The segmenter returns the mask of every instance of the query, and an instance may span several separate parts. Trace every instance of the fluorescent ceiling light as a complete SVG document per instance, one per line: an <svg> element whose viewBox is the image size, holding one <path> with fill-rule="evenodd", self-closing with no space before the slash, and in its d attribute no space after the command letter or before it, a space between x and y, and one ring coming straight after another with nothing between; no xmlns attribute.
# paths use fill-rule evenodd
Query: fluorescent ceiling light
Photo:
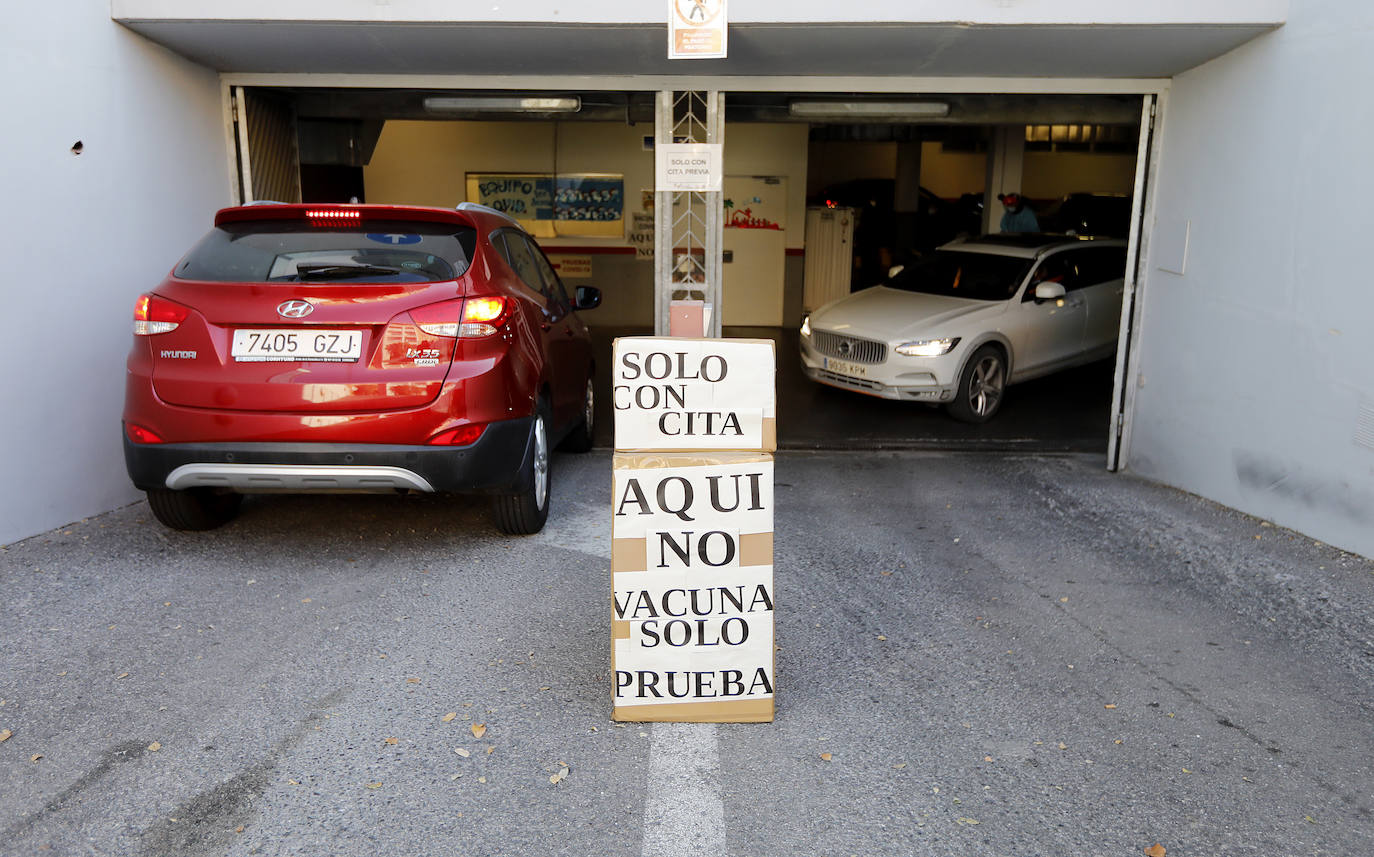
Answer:
<svg viewBox="0 0 1374 857"><path fill-rule="evenodd" d="M524 112L547 113L571 113L580 111L580 97L470 96L426 97L423 102L426 110L432 112Z"/></svg>
<svg viewBox="0 0 1374 857"><path fill-rule="evenodd" d="M939 118L948 116L950 107L948 103L935 101L915 102L900 101L892 102L861 101L855 102L820 101L794 101L789 104L790 115L803 118L866 119L900 119Z"/></svg>

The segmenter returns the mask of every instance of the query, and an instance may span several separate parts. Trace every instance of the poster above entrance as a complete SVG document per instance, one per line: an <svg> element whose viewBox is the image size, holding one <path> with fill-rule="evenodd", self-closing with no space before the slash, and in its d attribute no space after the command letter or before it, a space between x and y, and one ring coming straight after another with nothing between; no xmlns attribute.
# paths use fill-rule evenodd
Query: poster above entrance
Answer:
<svg viewBox="0 0 1374 857"><path fill-rule="evenodd" d="M670 0L668 59L726 59L727 43L726 0Z"/></svg>

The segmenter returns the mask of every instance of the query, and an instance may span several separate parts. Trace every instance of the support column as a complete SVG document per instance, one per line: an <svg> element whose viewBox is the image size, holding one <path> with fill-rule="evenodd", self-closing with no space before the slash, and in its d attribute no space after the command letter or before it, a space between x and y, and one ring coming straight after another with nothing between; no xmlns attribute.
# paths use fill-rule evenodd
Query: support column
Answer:
<svg viewBox="0 0 1374 857"><path fill-rule="evenodd" d="M1009 125L993 127L989 141L984 201L983 228L984 233L1000 232L1000 220L1004 210L997 195L1013 192L1022 193L1023 168L1025 145L1025 125Z"/></svg>
<svg viewBox="0 0 1374 857"><path fill-rule="evenodd" d="M670 302L675 299L702 299L712 306L711 318L706 330L706 336L720 337L723 306L722 278L723 214L723 192L672 192L655 190L655 335L668 336L670 327ZM656 143L724 143L724 94L718 91L659 91L656 100L655 123Z"/></svg>
<svg viewBox="0 0 1374 857"><path fill-rule="evenodd" d="M913 142L901 142L897 144L894 197L895 233L888 245L893 261L887 262L888 266L899 259L904 259L909 251L918 245L920 236L921 210L920 186L922 143L918 140ZM882 278L886 277L886 269L869 273Z"/></svg>

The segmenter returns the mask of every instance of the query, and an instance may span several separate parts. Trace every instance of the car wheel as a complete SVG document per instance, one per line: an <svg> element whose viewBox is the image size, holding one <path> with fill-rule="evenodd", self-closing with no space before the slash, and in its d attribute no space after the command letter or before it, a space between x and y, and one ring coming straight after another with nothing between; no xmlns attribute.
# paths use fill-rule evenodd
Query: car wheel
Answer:
<svg viewBox="0 0 1374 857"><path fill-rule="evenodd" d="M166 488L154 488L146 491L148 501L155 517L163 524L172 529L188 531L202 531L217 528L230 521L237 515L243 496L235 493L219 492L211 488L194 488L183 490L174 490Z"/></svg>
<svg viewBox="0 0 1374 857"><path fill-rule="evenodd" d="M961 374L955 398L946 408L955 419L971 423L985 423L998 412L1005 391L1007 374L1003 352L994 345L985 345L975 351L966 364Z"/></svg>
<svg viewBox="0 0 1374 857"><path fill-rule="evenodd" d="M527 535L539 532L546 522L549 508L550 482L547 408L541 400L533 422L530 453L524 471L520 476L520 490L514 494L496 496L493 505L494 517L497 528L504 533L514 535Z"/></svg>
<svg viewBox="0 0 1374 857"><path fill-rule="evenodd" d="M593 446L594 412L595 403L592 377L588 377L586 382L583 411L579 422L560 444L560 449L571 452L580 453L589 451Z"/></svg>

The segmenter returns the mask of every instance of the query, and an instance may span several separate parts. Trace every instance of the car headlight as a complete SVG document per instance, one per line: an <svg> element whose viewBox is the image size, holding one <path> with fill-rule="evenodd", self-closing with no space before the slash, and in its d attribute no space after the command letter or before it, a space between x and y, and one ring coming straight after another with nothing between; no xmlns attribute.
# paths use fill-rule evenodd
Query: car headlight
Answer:
<svg viewBox="0 0 1374 857"><path fill-rule="evenodd" d="M942 356L950 352L960 341L959 337L923 340L906 342L894 347L896 352L907 356L926 357L935 357Z"/></svg>
<svg viewBox="0 0 1374 857"><path fill-rule="evenodd" d="M809 323L809 314L803 316L803 318L800 329L801 336L810 338L811 334L811 331Z"/></svg>

